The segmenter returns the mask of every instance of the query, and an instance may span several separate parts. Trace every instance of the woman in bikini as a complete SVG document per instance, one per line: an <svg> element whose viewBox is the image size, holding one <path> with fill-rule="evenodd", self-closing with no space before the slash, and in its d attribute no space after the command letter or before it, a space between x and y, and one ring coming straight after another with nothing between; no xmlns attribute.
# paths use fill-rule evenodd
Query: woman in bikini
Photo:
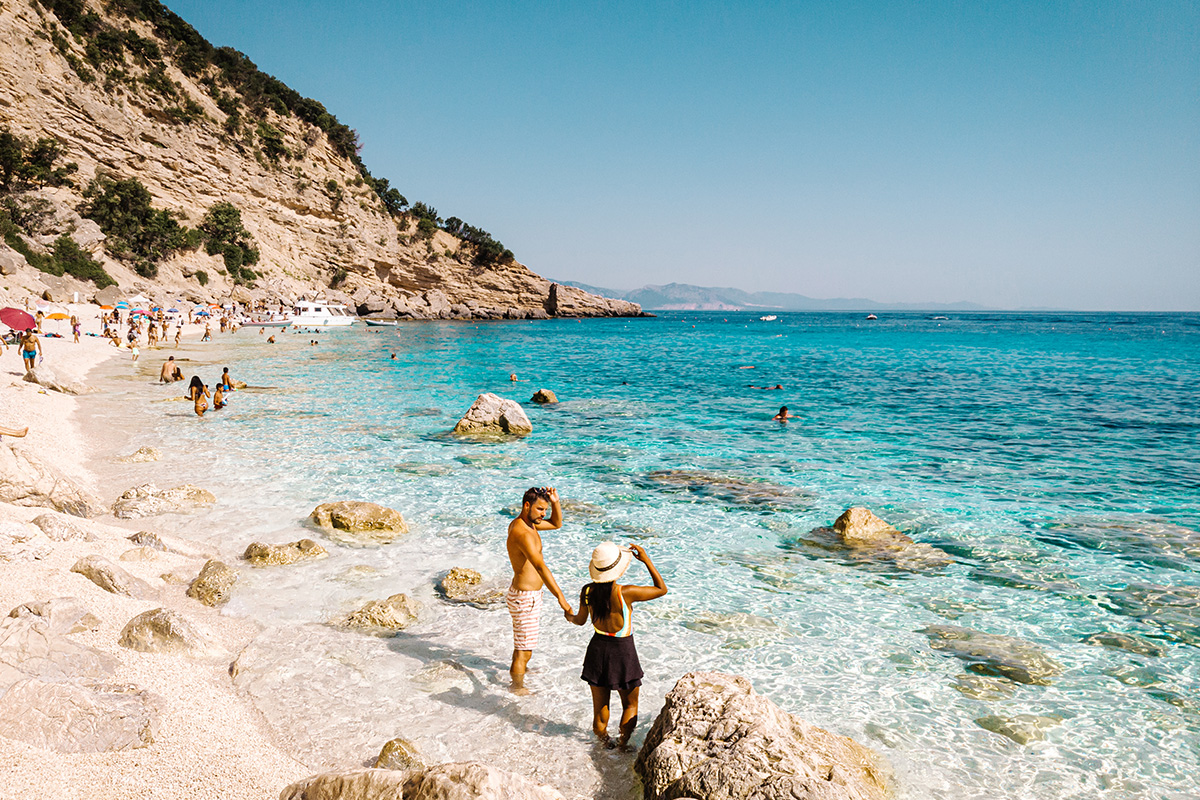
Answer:
<svg viewBox="0 0 1200 800"><path fill-rule="evenodd" d="M591 615L594 634L586 652L581 678L590 685L593 702L593 731L601 743L612 747L608 734L609 706L612 689L618 691L622 705L619 746L624 750L637 724L639 688L643 674L633 641L631 604L661 597L667 593L667 586L644 549L636 544L626 548L605 541L594 550L589 568L592 581L581 590L579 610L569 621L582 626ZM646 565L654 586L616 584L634 558Z"/></svg>

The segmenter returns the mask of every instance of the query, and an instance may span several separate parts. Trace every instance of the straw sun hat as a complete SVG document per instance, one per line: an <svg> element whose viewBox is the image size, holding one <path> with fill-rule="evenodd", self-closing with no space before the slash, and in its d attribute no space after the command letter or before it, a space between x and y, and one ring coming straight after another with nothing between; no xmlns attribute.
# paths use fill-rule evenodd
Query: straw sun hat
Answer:
<svg viewBox="0 0 1200 800"><path fill-rule="evenodd" d="M595 583L612 582L620 578L630 566L632 559L632 553L629 548L621 547L612 542L603 542L594 549L589 566L589 575Z"/></svg>

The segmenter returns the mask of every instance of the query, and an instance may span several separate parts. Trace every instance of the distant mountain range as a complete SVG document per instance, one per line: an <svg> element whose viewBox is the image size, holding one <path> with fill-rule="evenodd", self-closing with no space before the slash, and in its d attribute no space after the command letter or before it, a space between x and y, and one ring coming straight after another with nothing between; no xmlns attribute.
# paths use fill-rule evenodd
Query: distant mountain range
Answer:
<svg viewBox="0 0 1200 800"><path fill-rule="evenodd" d="M678 283L662 285L648 285L628 292L604 288L571 281L558 281L563 284L576 287L591 293L637 303L648 310L795 311L839 310L844 311L895 310L953 310L957 311L988 310L985 306L967 302L943 303L884 303L865 298L847 298L819 299L793 293L769 292L748 292L734 288L704 287Z"/></svg>

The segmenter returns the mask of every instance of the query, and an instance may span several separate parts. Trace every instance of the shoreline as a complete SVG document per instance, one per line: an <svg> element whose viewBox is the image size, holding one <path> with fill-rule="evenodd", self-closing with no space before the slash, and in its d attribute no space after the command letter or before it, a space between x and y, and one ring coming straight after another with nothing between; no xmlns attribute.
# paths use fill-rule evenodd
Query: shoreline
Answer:
<svg viewBox="0 0 1200 800"><path fill-rule="evenodd" d="M159 718L151 746L112 752L63 753L0 735L0 798L175 798L192 795L253 800L276 796L283 787L313 772L271 741L271 731L250 699L237 692L228 674L229 662L260 630L251 619L224 615L186 596L185 589L210 554L208 546L161 534L174 553L139 548L126 538L138 530L156 531L155 517L126 522L107 514L89 519L66 516L45 507L0 503L1 544L26 538L0 559L0 615L28 602L74 597L99 621L89 629L69 634L64 638L114 658L117 666L104 680L106 685L131 685L150 692ZM16 353L3 353L11 380L0 388L0 424L30 428L26 439L3 438L2 447L30 454L95 494L107 463L94 430L86 430L81 419L88 398L67 396L24 381ZM210 638L214 649L205 657L139 652L118 644L123 626L138 614L158 607L176 611ZM69 339L42 339L46 363L63 379L87 382L99 369L130 353L98 337L83 336L78 346ZM102 556L151 587L141 599L109 593L71 569L78 559L92 555ZM91 540L55 541L28 522L47 514L73 525ZM142 360L158 361L161 350L143 349ZM197 338L203 328L187 325L184 337ZM94 318L84 321L85 331L95 325ZM106 507L112 498L100 495Z"/></svg>

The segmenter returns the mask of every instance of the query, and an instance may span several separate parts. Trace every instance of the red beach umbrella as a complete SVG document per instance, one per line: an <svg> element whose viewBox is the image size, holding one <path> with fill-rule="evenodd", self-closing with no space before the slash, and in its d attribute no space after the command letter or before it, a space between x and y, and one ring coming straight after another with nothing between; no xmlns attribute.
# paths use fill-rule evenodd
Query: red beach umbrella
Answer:
<svg viewBox="0 0 1200 800"><path fill-rule="evenodd" d="M0 310L0 322L15 330L28 330L36 327L36 321L33 316L20 309L11 307L6 307Z"/></svg>

